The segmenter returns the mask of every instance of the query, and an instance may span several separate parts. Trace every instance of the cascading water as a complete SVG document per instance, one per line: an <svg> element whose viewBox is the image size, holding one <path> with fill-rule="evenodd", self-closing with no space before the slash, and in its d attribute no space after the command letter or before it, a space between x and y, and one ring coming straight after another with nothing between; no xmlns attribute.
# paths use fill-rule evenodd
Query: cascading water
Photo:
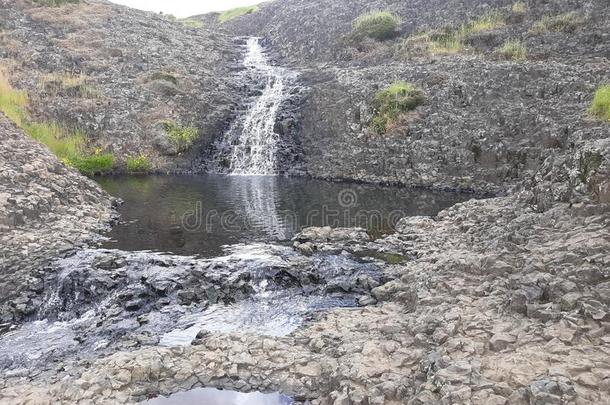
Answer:
<svg viewBox="0 0 610 405"><path fill-rule="evenodd" d="M221 147L217 147L215 161L223 161L228 168L229 173L237 175L272 175L277 173L277 156L281 141L280 136L275 130L277 118L283 103L289 99L295 87L296 74L283 68L271 65L268 60L258 38L249 38L247 42L247 52L243 63L247 69L243 75L254 79L254 83L263 84L261 92L257 95L244 113L236 119L224 136Z"/></svg>

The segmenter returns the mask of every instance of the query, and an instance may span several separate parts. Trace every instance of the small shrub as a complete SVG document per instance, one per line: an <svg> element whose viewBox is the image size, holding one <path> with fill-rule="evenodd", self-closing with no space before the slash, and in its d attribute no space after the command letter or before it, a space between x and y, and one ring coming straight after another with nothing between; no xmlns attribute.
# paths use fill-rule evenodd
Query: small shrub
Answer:
<svg viewBox="0 0 610 405"><path fill-rule="evenodd" d="M528 51L527 50L527 46L522 42L518 40L509 40L504 43L501 47L496 50L497 54L506 59L513 60L522 60L526 59Z"/></svg>
<svg viewBox="0 0 610 405"><path fill-rule="evenodd" d="M610 85L603 85L598 88L595 94L594 99L591 106L589 110L591 114L597 118L604 120L610 121Z"/></svg>
<svg viewBox="0 0 610 405"><path fill-rule="evenodd" d="M555 16L545 16L532 27L532 31L536 33L542 33L551 31L569 33L575 32L578 28L584 24L585 19L579 12L571 12Z"/></svg>
<svg viewBox="0 0 610 405"><path fill-rule="evenodd" d="M147 173L151 171L152 165L149 158L145 154L141 154L137 156L131 156L127 158L127 169L129 173Z"/></svg>
<svg viewBox="0 0 610 405"><path fill-rule="evenodd" d="M191 19L183 19L185 20L181 20L182 24L189 28L200 29L204 27L204 25L203 21L199 20Z"/></svg>
<svg viewBox="0 0 610 405"><path fill-rule="evenodd" d="M164 121L162 123L165 130L170 140L176 148L177 152L180 153L187 151L192 145L198 137L198 132L197 128L190 126L182 126L173 121Z"/></svg>
<svg viewBox="0 0 610 405"><path fill-rule="evenodd" d="M374 132L378 134L385 134L392 123L396 121L401 114L412 110L425 102L425 97L422 91L418 89L411 84L406 82L396 82L387 88L377 93L373 101L374 115L370 125Z"/></svg>
<svg viewBox="0 0 610 405"><path fill-rule="evenodd" d="M239 17L257 12L259 9L259 7L255 5L255 6L238 7L221 13L218 17L218 20L221 24Z"/></svg>
<svg viewBox="0 0 610 405"><path fill-rule="evenodd" d="M76 4L80 3L80 0L33 0L35 4L36 3L43 6L56 7L58 7L67 4Z"/></svg>
<svg viewBox="0 0 610 405"><path fill-rule="evenodd" d="M151 80L158 80L170 82L174 84L174 85L178 85L178 79L174 74L166 72L156 72L151 76Z"/></svg>
<svg viewBox="0 0 610 405"><path fill-rule="evenodd" d="M367 37L370 38L381 41L392 38L397 35L401 21L399 17L392 13L387 11L376 11L359 16L353 23L352 39L357 40L361 40Z"/></svg>

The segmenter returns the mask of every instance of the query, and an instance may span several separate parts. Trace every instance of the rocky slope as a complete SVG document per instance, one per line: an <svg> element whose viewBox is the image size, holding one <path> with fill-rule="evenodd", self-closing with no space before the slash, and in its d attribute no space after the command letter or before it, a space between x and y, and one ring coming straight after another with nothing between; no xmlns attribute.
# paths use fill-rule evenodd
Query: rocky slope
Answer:
<svg viewBox="0 0 610 405"><path fill-rule="evenodd" d="M278 59L299 67L311 91L302 109L300 140L307 172L313 176L387 182L430 187L498 191L532 176L545 159L552 155L574 153L588 141L607 137L608 125L590 120L587 111L596 87L608 80L608 59L610 55L610 8L606 1L523 2L521 8L513 8L513 1L438 1L348 1L319 2L303 1L279 1L262 4L260 11L222 24L230 33L264 36ZM383 136L372 133L368 128L373 114L372 102L376 92L394 82L405 80L423 89L428 101L400 123L398 129ZM502 20L489 28L468 35L460 52L446 54L420 52L410 41L420 33L454 29L491 13L499 14ZM387 9L401 16L402 22L397 38L382 42L367 40L356 45L348 40L353 20L363 12ZM495 52L506 40L520 40L528 49L528 58L520 61L503 61ZM544 16L562 16L572 13L573 25L562 31L536 29Z"/></svg>
<svg viewBox="0 0 610 405"><path fill-rule="evenodd" d="M126 157L144 155L151 160L155 168L166 170L190 170L190 162L217 132L223 132L235 103L235 84L229 81L230 73L241 55L226 35L199 28L194 28L166 16L134 10L102 0L91 0L54 7L41 6L26 0L2 0L0 4L0 64L8 73L14 86L28 91L30 98L30 110L35 119L42 121L55 121L62 125L85 130L91 148L113 153L118 161L118 170L124 170ZM186 156L181 156L162 125L161 121L172 121L182 126L195 126L198 131L198 141Z"/></svg>
<svg viewBox="0 0 610 405"><path fill-rule="evenodd" d="M0 293L3 298L0 310L0 323L10 322L15 316L20 317L31 315L36 309L30 299L44 286L39 283L31 283L30 272L43 266L51 259L93 239L113 217L112 198L100 189L95 182L64 166L47 149L24 134L4 117L0 115L0 219ZM12 299L21 294L21 298L17 300Z"/></svg>

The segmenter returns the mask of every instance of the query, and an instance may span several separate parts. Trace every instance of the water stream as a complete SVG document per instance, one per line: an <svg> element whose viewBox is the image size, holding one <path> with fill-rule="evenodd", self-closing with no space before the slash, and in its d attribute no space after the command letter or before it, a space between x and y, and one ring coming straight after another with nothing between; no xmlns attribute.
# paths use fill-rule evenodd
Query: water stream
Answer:
<svg viewBox="0 0 610 405"><path fill-rule="evenodd" d="M296 87L297 74L284 68L272 65L269 61L261 44L259 38L248 38L246 45L246 53L243 63L245 70L241 75L241 80L248 82L257 89L249 102L246 109L236 118L229 129L216 145L213 161L219 162L218 170L237 175L272 175L277 174L278 152L282 145L280 136L275 130L278 114L283 104L290 98Z"/></svg>

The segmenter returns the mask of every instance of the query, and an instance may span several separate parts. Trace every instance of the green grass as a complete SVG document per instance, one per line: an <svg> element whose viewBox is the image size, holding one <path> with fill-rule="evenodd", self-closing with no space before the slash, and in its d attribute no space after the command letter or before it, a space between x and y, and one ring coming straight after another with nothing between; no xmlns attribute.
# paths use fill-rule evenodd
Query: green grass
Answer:
<svg viewBox="0 0 610 405"><path fill-rule="evenodd" d="M255 6L240 7L225 11L219 14L218 19L219 23L224 23L239 17L257 12L259 9L259 7L255 5Z"/></svg>
<svg viewBox="0 0 610 405"><path fill-rule="evenodd" d="M610 85L606 84L599 87L596 92L591 106L589 112L595 117L604 120L610 121Z"/></svg>
<svg viewBox="0 0 610 405"><path fill-rule="evenodd" d="M496 50L496 53L505 59L518 61L526 59L528 52L526 44L521 41L517 40L509 40Z"/></svg>
<svg viewBox="0 0 610 405"><path fill-rule="evenodd" d="M98 174L107 174L113 170L115 161L113 153L95 153L90 155L82 154L69 159L67 163L71 166L74 167L82 173L90 176Z"/></svg>
<svg viewBox="0 0 610 405"><path fill-rule="evenodd" d="M425 97L422 91L411 84L406 82L396 82L387 88L377 93L373 101L373 107L375 113L370 125L373 130L379 135L387 133L389 126L403 113L414 109L425 102Z"/></svg>
<svg viewBox="0 0 610 405"><path fill-rule="evenodd" d="M198 132L197 128L190 126L184 126L180 125L173 121L164 121L162 123L165 130L170 140L176 148L179 154L180 153L187 151L193 144L198 137Z"/></svg>
<svg viewBox="0 0 610 405"><path fill-rule="evenodd" d="M127 171L130 173L147 173L151 171L152 165L149 158L145 154L141 154L137 156L131 156L127 158Z"/></svg>
<svg viewBox="0 0 610 405"><path fill-rule="evenodd" d="M353 23L353 28L351 36L355 40L361 40L367 37L380 41L386 40L396 36L401 23L400 17L388 11L375 11L359 16Z"/></svg>
<svg viewBox="0 0 610 405"><path fill-rule="evenodd" d="M44 6L57 7L67 4L76 4L80 3L80 0L33 0L35 4L36 3Z"/></svg>
<svg viewBox="0 0 610 405"><path fill-rule="evenodd" d="M584 24L586 20L583 15L577 12L570 12L555 16L545 16L539 21L532 26L532 31L536 33L555 32L573 33Z"/></svg>
<svg viewBox="0 0 610 405"><path fill-rule="evenodd" d="M184 19L180 21L182 22L181 23L187 27L196 29L200 29L204 27L204 25L203 21L199 20L191 19Z"/></svg>
<svg viewBox="0 0 610 405"><path fill-rule="evenodd" d="M26 109L28 104L28 97L26 92L14 89L11 85L5 72L0 69L0 110L13 122L32 138L43 144L65 164L76 168L84 174L90 175L98 173L104 173L112 170L114 163L114 157L110 154L102 154L100 150L92 154L87 151L85 134L79 129L72 130L54 122L37 122L31 119Z"/></svg>

